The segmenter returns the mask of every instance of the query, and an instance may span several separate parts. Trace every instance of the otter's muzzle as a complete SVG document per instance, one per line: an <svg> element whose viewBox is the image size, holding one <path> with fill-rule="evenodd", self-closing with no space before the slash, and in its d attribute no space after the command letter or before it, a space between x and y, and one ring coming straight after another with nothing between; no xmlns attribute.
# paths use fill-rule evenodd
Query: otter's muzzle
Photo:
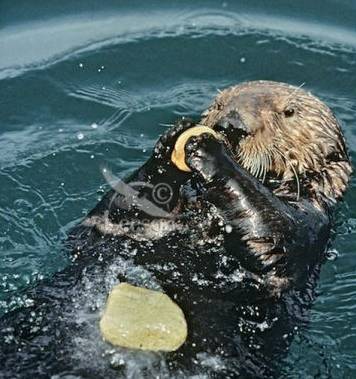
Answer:
<svg viewBox="0 0 356 379"><path fill-rule="evenodd" d="M249 130L245 124L243 123L239 114L236 110L232 110L217 121L217 123L212 128L219 133L220 133L226 137L230 144L234 147L240 142L240 140L249 134Z"/></svg>

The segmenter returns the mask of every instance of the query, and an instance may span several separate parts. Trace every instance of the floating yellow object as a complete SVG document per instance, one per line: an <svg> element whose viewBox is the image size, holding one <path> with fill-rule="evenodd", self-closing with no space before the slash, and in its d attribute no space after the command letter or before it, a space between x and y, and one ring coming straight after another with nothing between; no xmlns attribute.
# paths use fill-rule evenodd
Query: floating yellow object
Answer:
<svg viewBox="0 0 356 379"><path fill-rule="evenodd" d="M176 350L185 342L187 335L187 324L182 310L164 293L133 286L127 283L121 283L113 288L109 296L104 313L100 321L100 329L104 339L108 342L114 345L129 348L156 351L172 351Z"/></svg>
<svg viewBox="0 0 356 379"><path fill-rule="evenodd" d="M182 171L191 172L191 169L187 165L185 161L185 146L189 138L193 136L197 136L205 133L209 133L213 135L217 138L221 138L221 136L215 131L209 127L200 125L188 129L185 131L178 137L173 150L171 157L172 162Z"/></svg>

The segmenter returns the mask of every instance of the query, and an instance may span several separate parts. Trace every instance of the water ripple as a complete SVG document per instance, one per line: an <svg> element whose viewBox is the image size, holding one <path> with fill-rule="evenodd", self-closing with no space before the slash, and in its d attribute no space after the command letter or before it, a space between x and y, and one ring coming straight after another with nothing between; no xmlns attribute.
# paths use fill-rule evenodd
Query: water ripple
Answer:
<svg viewBox="0 0 356 379"><path fill-rule="evenodd" d="M241 13L211 9L202 9L186 12L173 9L140 13L128 12L120 12L120 14L100 14L94 19L87 20L84 14L79 17L67 17L46 22L35 22L29 27L6 27L0 31L0 45L2 52L2 59L0 65L0 79L11 78L33 69L42 69L57 62L70 59L81 54L113 45L124 44L134 41L156 38L178 37L184 35L194 38L205 36L210 34L221 35L233 34L238 35L254 32L285 38L289 36L308 38L309 42L304 47L311 49L317 40L317 48L327 52L331 45L336 50L354 52L356 48L356 32L348 29L287 18L282 16L275 17L268 15Z"/></svg>

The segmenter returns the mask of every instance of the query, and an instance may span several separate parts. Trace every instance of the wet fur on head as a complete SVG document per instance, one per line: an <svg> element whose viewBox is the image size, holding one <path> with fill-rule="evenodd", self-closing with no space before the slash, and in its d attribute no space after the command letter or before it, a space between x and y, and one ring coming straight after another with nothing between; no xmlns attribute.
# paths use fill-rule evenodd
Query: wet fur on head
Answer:
<svg viewBox="0 0 356 379"><path fill-rule="evenodd" d="M201 123L215 129L222 121L238 127L241 133L237 133L234 141L230 141L237 161L253 175L257 177L267 185L271 185L276 195L297 201L302 196L309 198L321 206L330 206L343 195L352 171L342 132L338 122L331 111L321 100L300 88L282 83L266 81L254 81L231 87L219 93L214 102L203 115Z"/></svg>

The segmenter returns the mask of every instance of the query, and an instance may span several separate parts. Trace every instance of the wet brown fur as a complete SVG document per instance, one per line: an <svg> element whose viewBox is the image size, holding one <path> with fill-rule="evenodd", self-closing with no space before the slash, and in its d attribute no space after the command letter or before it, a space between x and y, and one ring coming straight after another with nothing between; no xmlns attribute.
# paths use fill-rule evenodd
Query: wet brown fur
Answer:
<svg viewBox="0 0 356 379"><path fill-rule="evenodd" d="M278 185L273 191L276 195L290 199L298 199L300 195L308 197L320 208L334 204L343 194L346 189L349 178L352 171L340 125L330 109L320 100L305 90L287 84L267 81L253 81L231 87L221 92L207 111L203 113L201 123L210 127L214 127L218 121L232 111L236 111L247 128L247 135L240 139L234 149L238 162L255 176L264 181L268 178L279 178Z"/></svg>

